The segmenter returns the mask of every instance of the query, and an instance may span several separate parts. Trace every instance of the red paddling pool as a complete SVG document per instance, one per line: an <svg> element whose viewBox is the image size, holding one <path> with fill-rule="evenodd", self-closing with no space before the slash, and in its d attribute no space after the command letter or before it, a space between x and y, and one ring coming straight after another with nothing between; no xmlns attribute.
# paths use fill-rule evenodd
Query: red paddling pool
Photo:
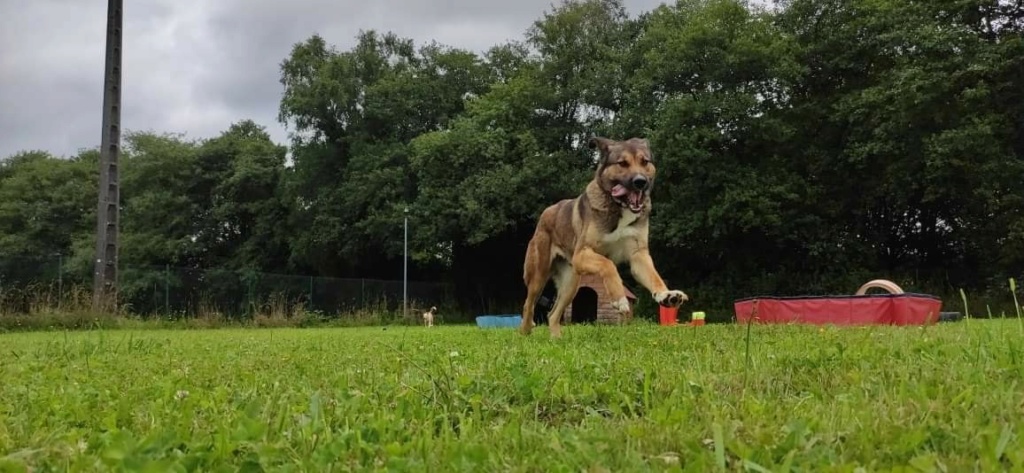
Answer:
<svg viewBox="0 0 1024 473"><path fill-rule="evenodd" d="M752 317L755 323L793 323L847 325L883 324L888 325L924 325L936 323L939 319L942 303L941 299L930 295L905 293L890 281L876 280L863 285L856 295L783 297L754 297L736 300L734 306L738 323L747 323ZM888 290L891 294L864 294L870 287L879 287Z"/></svg>

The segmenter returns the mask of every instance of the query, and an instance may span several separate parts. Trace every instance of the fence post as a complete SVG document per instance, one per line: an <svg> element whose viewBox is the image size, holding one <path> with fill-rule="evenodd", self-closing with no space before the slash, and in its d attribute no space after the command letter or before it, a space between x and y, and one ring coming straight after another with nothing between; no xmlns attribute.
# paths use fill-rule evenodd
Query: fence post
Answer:
<svg viewBox="0 0 1024 473"><path fill-rule="evenodd" d="M165 264L165 294L165 316L170 316L169 305L169 264Z"/></svg>

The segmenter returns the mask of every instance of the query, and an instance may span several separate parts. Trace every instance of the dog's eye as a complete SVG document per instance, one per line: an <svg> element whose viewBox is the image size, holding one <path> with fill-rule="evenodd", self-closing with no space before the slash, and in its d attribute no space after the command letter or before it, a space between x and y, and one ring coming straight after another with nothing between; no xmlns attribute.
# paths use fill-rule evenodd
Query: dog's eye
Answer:
<svg viewBox="0 0 1024 473"><path fill-rule="evenodd" d="M622 167L629 167L629 163L625 161L618 161L620 162L616 163Z"/></svg>
<svg viewBox="0 0 1024 473"><path fill-rule="evenodd" d="M641 165L646 167L649 163L649 160L645 159L642 159L641 161Z"/></svg>

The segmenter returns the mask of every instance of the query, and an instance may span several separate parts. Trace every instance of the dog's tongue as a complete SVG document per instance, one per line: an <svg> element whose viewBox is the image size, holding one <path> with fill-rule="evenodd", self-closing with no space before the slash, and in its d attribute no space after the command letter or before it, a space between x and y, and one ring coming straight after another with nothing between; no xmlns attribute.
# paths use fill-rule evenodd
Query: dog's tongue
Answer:
<svg viewBox="0 0 1024 473"><path fill-rule="evenodd" d="M618 184L613 187L611 191L612 195L616 197L620 197L628 193L628 191L625 187L620 184Z"/></svg>

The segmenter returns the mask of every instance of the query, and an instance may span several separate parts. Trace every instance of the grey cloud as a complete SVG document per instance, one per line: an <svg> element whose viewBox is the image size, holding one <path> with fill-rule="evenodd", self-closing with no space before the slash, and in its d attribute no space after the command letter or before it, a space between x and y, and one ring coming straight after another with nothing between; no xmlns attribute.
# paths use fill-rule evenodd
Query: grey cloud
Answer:
<svg viewBox="0 0 1024 473"><path fill-rule="evenodd" d="M287 143L286 130L275 120L280 96L279 65L293 46L317 32L341 50L351 47L359 30L391 31L422 44L431 40L479 52L505 40L521 38L528 25L552 6L552 0L379 0L371 2L316 0L219 0L149 0L145 2L126 2L125 12L122 126L126 129L177 132L196 138L214 136L234 122L248 117L267 127L275 141ZM35 0L23 2L0 1L0 158L24 149L44 149L58 155L72 155L80 149L99 145L106 2L71 0ZM627 0L627 6L634 12L654 8L659 0Z"/></svg>

